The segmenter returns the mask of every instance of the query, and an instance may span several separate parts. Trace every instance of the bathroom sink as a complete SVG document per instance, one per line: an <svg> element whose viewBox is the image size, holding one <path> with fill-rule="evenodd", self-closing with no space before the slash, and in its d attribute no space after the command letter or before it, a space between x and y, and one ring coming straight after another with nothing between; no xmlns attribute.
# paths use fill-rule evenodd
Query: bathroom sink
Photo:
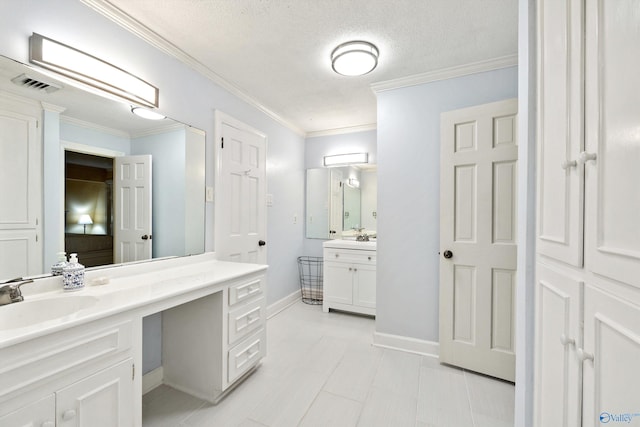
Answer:
<svg viewBox="0 0 640 427"><path fill-rule="evenodd" d="M65 295L63 296L48 297L29 300L27 296L24 301L10 304L4 306L0 306L0 330L6 330L26 327L51 320L64 318L80 311L91 307L97 303L99 299L97 297L84 295Z"/></svg>

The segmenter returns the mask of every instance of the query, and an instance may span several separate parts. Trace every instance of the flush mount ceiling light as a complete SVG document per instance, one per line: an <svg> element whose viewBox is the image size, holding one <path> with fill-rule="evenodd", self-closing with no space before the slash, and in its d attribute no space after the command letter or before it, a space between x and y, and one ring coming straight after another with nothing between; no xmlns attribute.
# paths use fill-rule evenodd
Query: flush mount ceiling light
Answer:
<svg viewBox="0 0 640 427"><path fill-rule="evenodd" d="M344 154L324 156L324 167L341 166L357 164L364 164L368 163L368 153L352 153L348 154Z"/></svg>
<svg viewBox="0 0 640 427"><path fill-rule="evenodd" d="M101 91L136 104L151 107L158 107L158 88L129 73L102 60L78 50L33 32L30 38L30 62Z"/></svg>
<svg viewBox="0 0 640 427"><path fill-rule="evenodd" d="M351 41L342 44L335 48L331 54L332 68L336 73L347 76L358 76L366 74L372 71L377 66L379 53L377 47L371 43L364 41Z"/></svg>
<svg viewBox="0 0 640 427"><path fill-rule="evenodd" d="M131 112L136 115L143 118L151 120L161 120L166 118L166 116L151 110L142 107L138 107L132 106L131 108Z"/></svg>

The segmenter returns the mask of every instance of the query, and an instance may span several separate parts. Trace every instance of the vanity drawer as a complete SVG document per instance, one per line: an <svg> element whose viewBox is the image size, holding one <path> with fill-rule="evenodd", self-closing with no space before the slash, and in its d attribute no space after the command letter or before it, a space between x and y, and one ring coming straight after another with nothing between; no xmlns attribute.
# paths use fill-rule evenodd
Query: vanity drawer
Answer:
<svg viewBox="0 0 640 427"><path fill-rule="evenodd" d="M255 296L264 293L264 276L260 277L257 277L250 280L231 285L229 288L229 305L232 306L241 302L247 301Z"/></svg>
<svg viewBox="0 0 640 427"><path fill-rule="evenodd" d="M112 356L131 350L133 341L132 321L125 321L109 325L95 325L91 323L12 346L0 351L2 385L0 396L6 395L16 390L29 386L46 378L62 375L69 371L76 370L89 363L98 363Z"/></svg>
<svg viewBox="0 0 640 427"><path fill-rule="evenodd" d="M335 262L356 263L374 265L376 264L376 251L351 250L343 249L336 249L326 248L324 254L325 262L333 261Z"/></svg>
<svg viewBox="0 0 640 427"><path fill-rule="evenodd" d="M228 341L230 345L242 338L261 327L265 324L266 320L265 299L262 298L237 308L228 312Z"/></svg>
<svg viewBox="0 0 640 427"><path fill-rule="evenodd" d="M229 350L228 355L228 370L227 375L229 384L231 384L258 363L266 354L266 329L262 328L256 333Z"/></svg>

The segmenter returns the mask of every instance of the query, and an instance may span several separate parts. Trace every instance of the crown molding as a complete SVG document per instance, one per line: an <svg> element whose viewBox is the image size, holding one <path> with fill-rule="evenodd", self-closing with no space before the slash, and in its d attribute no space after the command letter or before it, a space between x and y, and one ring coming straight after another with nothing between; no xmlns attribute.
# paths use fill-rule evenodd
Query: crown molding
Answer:
<svg viewBox="0 0 640 427"><path fill-rule="evenodd" d="M162 126L156 127L150 129L134 132L130 134L132 139L149 136L152 136L166 133L179 130L185 130L189 128L189 126L179 122L177 123L173 123Z"/></svg>
<svg viewBox="0 0 640 427"><path fill-rule="evenodd" d="M128 132L100 125L71 117L63 115L60 116L60 121L72 125L104 133L110 134L114 136L129 139L132 137Z"/></svg>
<svg viewBox="0 0 640 427"><path fill-rule="evenodd" d="M325 136L341 135L344 134L376 130L378 125L374 123L370 124L361 125L339 128L308 132L306 135L306 138L311 138Z"/></svg>
<svg viewBox="0 0 640 427"><path fill-rule="evenodd" d="M277 122L291 130L300 136L306 136L306 132L267 107L249 95L179 48L125 13L110 3L106 0L79 0L84 4L145 41L154 47L167 54L177 59L201 74Z"/></svg>
<svg viewBox="0 0 640 427"><path fill-rule="evenodd" d="M383 81L371 84L371 87L374 93L379 93L384 91L407 87L458 77L515 66L519 63L517 55L509 55L492 59L461 65L427 72L391 80Z"/></svg>

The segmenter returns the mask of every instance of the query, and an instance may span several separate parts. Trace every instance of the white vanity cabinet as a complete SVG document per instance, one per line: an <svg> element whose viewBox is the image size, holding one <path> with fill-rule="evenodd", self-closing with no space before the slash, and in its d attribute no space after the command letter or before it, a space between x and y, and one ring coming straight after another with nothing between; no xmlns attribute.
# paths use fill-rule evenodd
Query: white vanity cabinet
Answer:
<svg viewBox="0 0 640 427"><path fill-rule="evenodd" d="M140 326L117 317L90 323L0 350L2 388L0 392L0 426L49 426L53 427L80 426L135 426L135 398L136 382L135 377L133 331Z"/></svg>
<svg viewBox="0 0 640 427"><path fill-rule="evenodd" d="M361 242L345 240L334 240L323 243L323 311L327 312L331 309L335 309L371 315L375 315L376 299L376 242Z"/></svg>
<svg viewBox="0 0 640 427"><path fill-rule="evenodd" d="M164 377L164 383L195 396L213 403L217 402L232 385L255 367L266 354L266 322L265 277L261 274L245 277L232 281L222 291L170 309L163 312L163 345L162 362ZM193 351L185 351L186 347Z"/></svg>
<svg viewBox="0 0 640 427"><path fill-rule="evenodd" d="M637 225L640 192L637 187L640 177L637 161L640 157L640 139L636 131L640 123L640 107L631 101L630 94L640 91L640 78L634 71L640 63L636 53L640 39L635 18L637 2L630 0L607 1L589 0L542 0L538 3L538 187L535 337L534 426L595 426L609 423L634 425L640 422L637 384L640 380L640 230Z"/></svg>
<svg viewBox="0 0 640 427"><path fill-rule="evenodd" d="M25 301L17 303L9 310L0 308L0 426L89 427L138 427L142 425L142 319L157 312L163 312L162 369L163 377L161 382L215 404L240 381L252 372L266 354L266 266L218 261L211 253L182 258L175 258L84 273L88 284L99 275L111 275L110 284L87 287L79 293L64 293L61 289L61 277L42 278L30 286L45 288L31 295L25 293ZM46 313L41 317L30 308L30 302L45 312L48 304L68 303L57 307L73 307L73 298L81 298L94 304L48 320Z"/></svg>

